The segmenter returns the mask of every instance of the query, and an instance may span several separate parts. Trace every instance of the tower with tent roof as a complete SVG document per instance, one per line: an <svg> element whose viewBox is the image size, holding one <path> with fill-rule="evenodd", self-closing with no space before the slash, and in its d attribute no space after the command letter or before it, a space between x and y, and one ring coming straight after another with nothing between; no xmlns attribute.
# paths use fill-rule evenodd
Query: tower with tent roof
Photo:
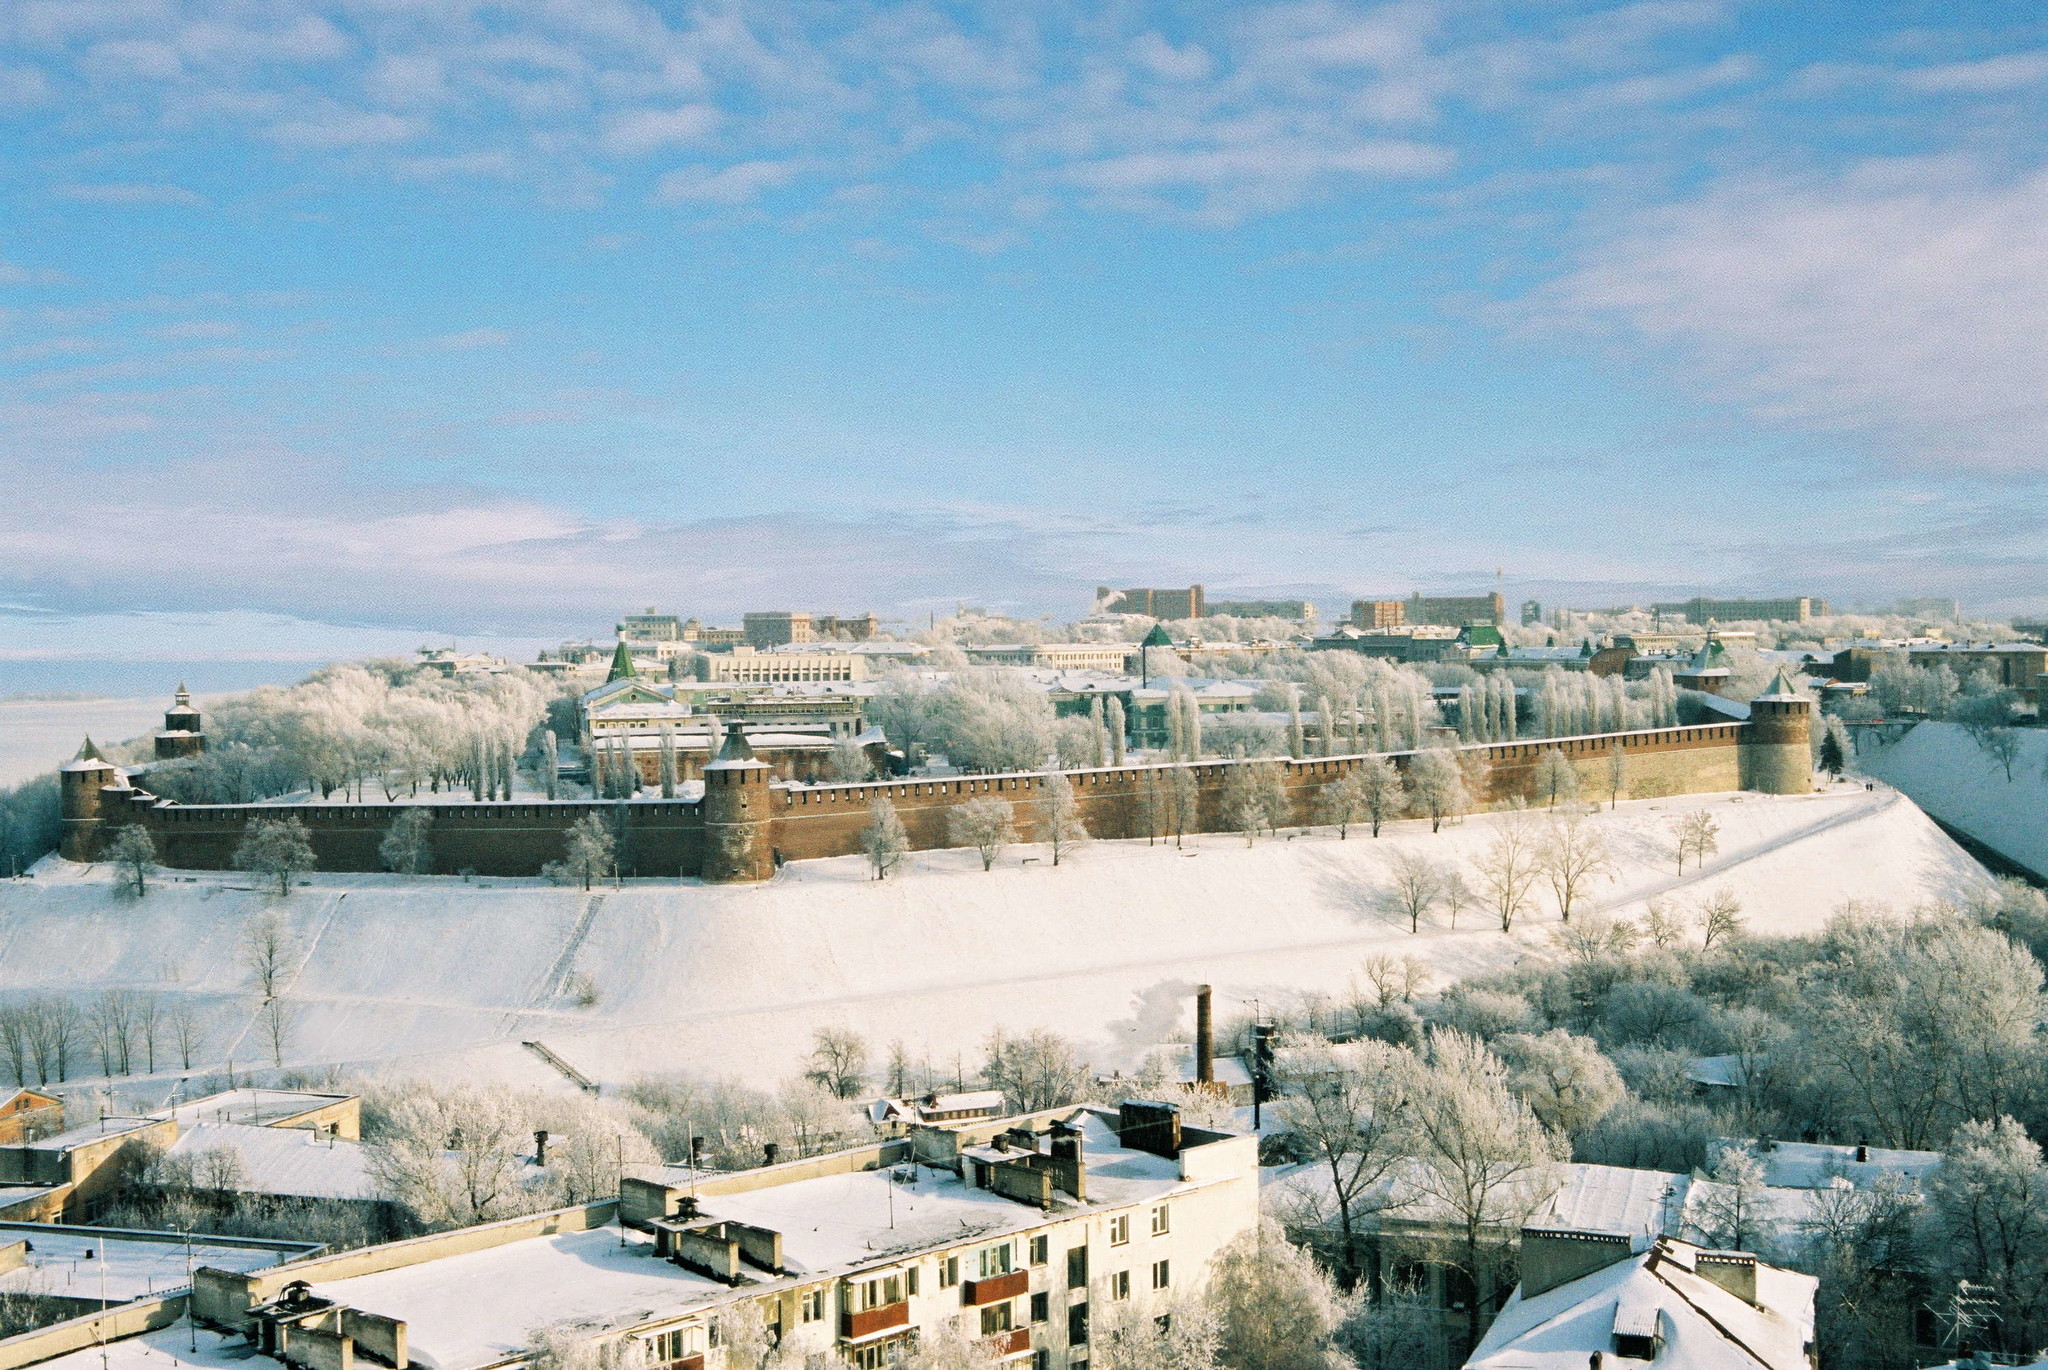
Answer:
<svg viewBox="0 0 2048 1370"><path fill-rule="evenodd" d="M771 796L772 768L757 759L737 721L728 728L719 756L704 768L702 879L708 883L742 883L766 881L774 875L774 853L770 838L772 821Z"/></svg>
<svg viewBox="0 0 2048 1370"><path fill-rule="evenodd" d="M202 754L205 748L202 713L192 704L190 692L182 680L176 692L173 705L165 712L163 729L153 735L154 755L157 760L173 760Z"/></svg>
<svg viewBox="0 0 2048 1370"><path fill-rule="evenodd" d="M1794 684L1783 667L1779 668L1766 692L1750 702L1750 734L1742 748L1743 788L1769 794L1806 794L1812 791L1813 758L1812 735L1814 700Z"/></svg>
<svg viewBox="0 0 2048 1370"><path fill-rule="evenodd" d="M95 859L103 817L103 789L126 787L122 771L106 759L88 735L76 756L59 768L61 821L60 854L67 860L84 863Z"/></svg>

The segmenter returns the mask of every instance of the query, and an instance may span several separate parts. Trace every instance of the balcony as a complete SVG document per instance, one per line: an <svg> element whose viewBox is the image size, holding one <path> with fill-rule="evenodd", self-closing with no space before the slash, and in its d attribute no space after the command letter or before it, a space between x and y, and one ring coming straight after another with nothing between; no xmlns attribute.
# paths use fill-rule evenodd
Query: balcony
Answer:
<svg viewBox="0 0 2048 1370"><path fill-rule="evenodd" d="M1029 1328L1019 1328L983 1340L999 1359L1008 1359L1030 1353L1032 1349Z"/></svg>
<svg viewBox="0 0 2048 1370"><path fill-rule="evenodd" d="M841 1337L848 1340L858 1340L897 1327L907 1327L910 1321L908 1300L904 1300L859 1312L848 1313L842 1316Z"/></svg>
<svg viewBox="0 0 2048 1370"><path fill-rule="evenodd" d="M1018 1270L1004 1275L987 1279L963 1281L963 1304L975 1306L997 1302L1024 1295L1028 1288L1028 1271Z"/></svg>

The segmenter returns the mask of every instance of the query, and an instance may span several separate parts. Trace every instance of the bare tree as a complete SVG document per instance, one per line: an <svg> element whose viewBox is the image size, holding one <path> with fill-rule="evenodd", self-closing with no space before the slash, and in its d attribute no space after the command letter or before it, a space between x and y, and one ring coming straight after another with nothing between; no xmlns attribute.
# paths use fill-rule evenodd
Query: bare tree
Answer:
<svg viewBox="0 0 2048 1370"><path fill-rule="evenodd" d="M1436 904L1443 891L1444 871L1438 864L1413 852L1398 851L1391 862L1388 897L1395 910L1409 918L1411 934L1419 933L1419 922Z"/></svg>
<svg viewBox="0 0 2048 1370"><path fill-rule="evenodd" d="M1511 810L1505 814L1478 866L1481 891L1499 918L1502 932L1510 931L1516 918L1527 905L1529 894L1540 874L1538 838L1528 815Z"/></svg>
<svg viewBox="0 0 2048 1370"><path fill-rule="evenodd" d="M1664 949L1682 944L1685 938L1687 924L1681 915L1670 910L1660 900L1652 899L1646 902L1643 924L1644 933L1656 947Z"/></svg>
<svg viewBox="0 0 2048 1370"><path fill-rule="evenodd" d="M1004 846L1016 839L1012 806L1007 802L993 796L985 796L951 808L947 817L949 841L954 845L974 848L982 859L984 871L992 869Z"/></svg>
<svg viewBox="0 0 2048 1370"><path fill-rule="evenodd" d="M1695 865L1703 866L1708 859L1718 851L1718 825L1709 811L1697 810L1671 821L1672 851L1676 859L1678 873L1682 875L1687 857L1695 858Z"/></svg>
<svg viewBox="0 0 2048 1370"><path fill-rule="evenodd" d="M1612 877L1613 869L1604 837L1588 820L1588 812L1577 804L1569 804L1552 818L1537 852L1538 866L1557 899L1561 921L1569 923L1574 902L1599 880Z"/></svg>
<svg viewBox="0 0 2048 1370"><path fill-rule="evenodd" d="M180 995L169 1006L168 1022L172 1038L177 1050L181 1069L190 1071L205 1040L204 1021L197 1006L188 998Z"/></svg>
<svg viewBox="0 0 2048 1370"><path fill-rule="evenodd" d="M419 874L431 869L432 857L428 836L432 823L432 811L423 804L402 809L395 815L379 845L379 857L392 872L407 874Z"/></svg>
<svg viewBox="0 0 2048 1370"><path fill-rule="evenodd" d="M1462 868L1456 865L1447 865L1444 871L1440 901L1448 915L1450 928L1455 932L1458 916L1461 912L1478 906L1479 896L1468 881Z"/></svg>
<svg viewBox="0 0 2048 1370"><path fill-rule="evenodd" d="M1062 863L1063 858L1088 841L1089 836L1080 815L1080 805L1071 783L1065 775L1054 772L1045 774L1036 804L1040 840L1049 847L1055 867Z"/></svg>
<svg viewBox="0 0 2048 1370"><path fill-rule="evenodd" d="M1277 1110L1286 1127L1328 1179L1328 1190L1341 1240L1340 1276L1352 1281L1361 1273L1360 1242L1363 1230L1393 1202L1388 1182L1410 1152L1407 1109L1416 1084L1414 1056L1404 1049L1368 1039L1348 1044L1341 1055L1326 1046L1299 1048L1289 1063L1294 1086Z"/></svg>
<svg viewBox="0 0 2048 1370"><path fill-rule="evenodd" d="M132 990L108 989L98 996L91 1011L91 1025L103 1073L109 1076L129 1074L131 1066L131 1056L135 1033L136 996Z"/></svg>
<svg viewBox="0 0 2048 1370"><path fill-rule="evenodd" d="M876 880L884 880L901 864L909 850L909 839L894 804L885 796L878 796L869 805L870 821L860 832L861 845Z"/></svg>
<svg viewBox="0 0 2048 1370"><path fill-rule="evenodd" d="M1702 934L1702 950L1710 950L1717 942L1724 945L1740 937L1745 925L1741 903L1729 891L1721 890L1715 892L1701 908L1697 921Z"/></svg>
<svg viewBox="0 0 2048 1370"><path fill-rule="evenodd" d="M1607 777L1611 811L1627 788L1628 768L1628 755L1621 742L1617 741L1610 745L1607 757Z"/></svg>
<svg viewBox="0 0 2048 1370"><path fill-rule="evenodd" d="M1725 1146L1711 1168L1709 1184L1698 1186L1698 1193L1690 1197L1686 1207L1689 1221L1698 1228L1696 1235L1707 1244L1728 1250L1753 1250L1758 1238L1764 1234L1770 1209L1763 1166L1743 1146Z"/></svg>
<svg viewBox="0 0 2048 1370"><path fill-rule="evenodd" d="M849 1030L821 1027L813 1032L813 1048L804 1077L842 1099L854 1098L865 1088L868 1074L869 1047L865 1039Z"/></svg>
<svg viewBox="0 0 2048 1370"><path fill-rule="evenodd" d="M2013 768L2019 756L2021 734L2012 726L2001 726L1991 730L1982 742L1983 749L2001 766L2007 783L2011 783L2013 779Z"/></svg>
<svg viewBox="0 0 2048 1370"><path fill-rule="evenodd" d="M243 931L241 942L241 957L252 978L252 986L265 1003L277 997L298 949L297 940L285 918L274 910L265 910L253 918Z"/></svg>
<svg viewBox="0 0 2048 1370"><path fill-rule="evenodd" d="M282 996L266 1000L261 1009L259 1020L275 1066L281 1067L299 1017L298 1006Z"/></svg>
<svg viewBox="0 0 2048 1370"><path fill-rule="evenodd" d="M989 1040L981 1080L986 1087L1002 1091L1010 1108L1019 1112L1033 1112L1072 1103L1080 1097L1088 1074L1072 1043L1052 1032L1036 1031L1021 1037L1011 1037L998 1027Z"/></svg>
<svg viewBox="0 0 2048 1370"><path fill-rule="evenodd" d="M124 878L122 888L137 899L146 895L147 878L158 869L157 853L153 839L147 829L137 822L120 827L104 852L105 858L122 872Z"/></svg>
<svg viewBox="0 0 2048 1370"><path fill-rule="evenodd" d="M288 897L294 875L315 869L316 863L309 833L300 819L293 817L282 820L254 819L249 823L232 857L234 868L278 881L278 895Z"/></svg>

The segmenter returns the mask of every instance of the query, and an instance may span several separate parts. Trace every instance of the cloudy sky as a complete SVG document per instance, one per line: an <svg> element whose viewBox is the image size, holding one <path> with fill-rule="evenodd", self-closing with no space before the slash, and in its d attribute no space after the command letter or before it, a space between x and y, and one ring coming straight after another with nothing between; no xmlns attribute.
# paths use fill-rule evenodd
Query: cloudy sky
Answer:
<svg viewBox="0 0 2048 1370"><path fill-rule="evenodd" d="M275 614L360 633L550 634L603 629L621 607L653 603L716 618L770 605L912 614L955 600L1078 613L1097 580L1342 594L1489 583L1595 605L1656 589L1814 592L1849 601L1938 592L2007 611L2048 606L2048 22L2037 3L1402 0L1396 3L693 3L689 0L15 0L0 6L0 548L0 637L33 618L40 651L143 611L200 615L215 636Z"/></svg>

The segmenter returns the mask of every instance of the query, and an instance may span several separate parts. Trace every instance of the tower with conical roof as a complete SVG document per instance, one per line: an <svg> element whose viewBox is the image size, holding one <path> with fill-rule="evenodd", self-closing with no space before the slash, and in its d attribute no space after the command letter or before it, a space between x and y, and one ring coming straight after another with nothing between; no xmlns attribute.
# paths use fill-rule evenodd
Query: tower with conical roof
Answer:
<svg viewBox="0 0 2048 1370"><path fill-rule="evenodd" d="M619 680L636 677L637 671L628 644L624 639L619 639L612 660L606 683L610 684Z"/></svg>
<svg viewBox="0 0 2048 1370"><path fill-rule="evenodd" d="M165 712L163 729L154 736L154 755L159 760L171 760L201 754L205 749L202 713L192 704L190 693L185 683L180 681L172 707Z"/></svg>
<svg viewBox="0 0 2048 1370"><path fill-rule="evenodd" d="M121 773L99 750L88 735L76 756L59 768L61 822L60 854L67 860L84 863L95 859L102 820L102 789L120 783Z"/></svg>
<svg viewBox="0 0 2048 1370"><path fill-rule="evenodd" d="M703 775L705 789L702 804L704 842L700 876L708 883L745 883L767 881L773 874L771 767L756 758L741 727L735 724L726 731L724 743L716 759L706 765Z"/></svg>
<svg viewBox="0 0 2048 1370"><path fill-rule="evenodd" d="M1782 666L1765 692L1751 701L1749 731L1741 750L1744 789L1773 794L1804 794L1812 791L1813 757L1811 752L1814 700L1795 685Z"/></svg>

